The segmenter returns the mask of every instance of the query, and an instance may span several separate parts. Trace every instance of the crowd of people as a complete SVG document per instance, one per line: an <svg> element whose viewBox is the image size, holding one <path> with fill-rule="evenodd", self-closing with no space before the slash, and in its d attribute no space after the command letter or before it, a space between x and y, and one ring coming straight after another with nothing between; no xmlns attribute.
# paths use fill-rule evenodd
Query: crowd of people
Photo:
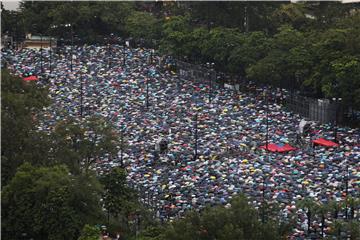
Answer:
<svg viewBox="0 0 360 240"><path fill-rule="evenodd" d="M207 206L222 204L230 208L230 201L235 194L244 193L251 198L255 207L259 208L263 202L278 202L282 209L281 214L285 219L294 214L298 216L294 235L301 238L306 232L306 214L304 209L299 209L295 203L306 197L325 203L332 200L340 202L345 200L346 195L359 198L360 182L360 130L346 127L337 127L339 147L334 148L302 146L292 152L274 153L259 148L268 142L281 145L293 143L297 136L296 132L301 119L299 115L286 111L283 105L274 101L275 92L270 88L264 89L268 94L238 92L220 87L214 83L210 86L209 81L201 81L197 79L185 79L170 71L160 71L160 57L148 49L123 47L119 45L104 46L96 45L83 45L74 47L66 46L60 51L51 51L24 49L3 51L2 58L8 62L7 67L16 75L32 74L44 76L38 83L48 85L53 103L43 111L46 120L37 127L41 131L50 131L57 121L62 120L70 116L86 120L89 116L100 115L112 122L123 134L127 146L121 154L127 171L129 184L143 193L142 200L154 207L158 219L169 220L182 215L188 210L195 209L200 210ZM310 143L312 139L321 137L333 141L333 126L329 124L317 124L305 141ZM97 171L120 163L120 155L115 159L102 159L98 162ZM161 138L162 144L161 151L155 146ZM340 211L340 218L344 215L344 211ZM313 219L315 225L317 220Z"/></svg>

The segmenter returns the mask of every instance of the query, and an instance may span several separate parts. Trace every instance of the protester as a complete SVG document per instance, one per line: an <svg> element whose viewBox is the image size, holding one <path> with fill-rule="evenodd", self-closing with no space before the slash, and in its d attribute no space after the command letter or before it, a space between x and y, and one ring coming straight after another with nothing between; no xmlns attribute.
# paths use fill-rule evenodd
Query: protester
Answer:
<svg viewBox="0 0 360 240"><path fill-rule="evenodd" d="M269 152L258 147L266 144L267 125L266 120L268 116L268 142L280 145L296 142L297 130L301 117L296 114L286 111L281 104L270 101L268 114L266 100L262 94L252 93L239 93L234 99L234 91L220 88L213 83L211 105L208 101L209 82L182 79L171 71L159 72L159 56L153 55L153 62L149 63L150 50L138 48L126 48L124 54L122 45L105 46L93 45L75 46L72 53L73 57L71 72L71 49L68 45L58 54L52 53L52 71L50 75L50 55L48 50L43 50L43 59L44 77L41 78L40 57L39 51L24 49L18 51L10 50L3 52L2 58L7 60L9 70L20 76L34 74L40 76L39 84L46 84L49 88L53 104L44 110L45 120L38 125L39 131L50 131L56 122L71 116L80 119L80 94L83 93L83 122L93 115L99 115L113 122L117 128L124 128L124 136L128 142L128 147L124 151L124 159L128 175L128 183L143 192L142 201L152 206L160 219L171 220L190 209L202 210L207 205L227 204L235 194L244 193L254 199L254 206L259 207L262 201L280 203L283 209L282 214L286 220L293 214L298 214L298 225L294 232L294 236L302 236L306 230L305 226L306 216L304 211L296 207L296 202L308 196L319 202L338 201L344 200L345 179L348 173L348 195L359 198L360 182L360 148L359 144L360 130L342 127L338 129L340 146L335 148L315 147L280 153ZM320 137L331 140L333 135L332 126L328 124L316 124L316 133L312 139ZM120 157L115 160L104 157L97 169L110 168L109 162L119 164ZM166 144L166 151L159 151L155 147L159 139L163 139ZM193 156L197 144L197 158ZM278 89L273 97L280 94ZM198 121L194 123L196 114ZM311 140L305 139L310 145Z"/></svg>

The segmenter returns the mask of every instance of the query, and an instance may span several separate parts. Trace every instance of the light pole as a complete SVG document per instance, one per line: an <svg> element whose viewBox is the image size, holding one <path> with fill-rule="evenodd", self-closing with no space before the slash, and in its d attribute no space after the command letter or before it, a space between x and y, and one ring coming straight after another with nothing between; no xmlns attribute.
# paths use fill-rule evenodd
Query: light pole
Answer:
<svg viewBox="0 0 360 240"><path fill-rule="evenodd" d="M73 33L73 25L71 25L71 71L73 71L73 48L74 40L73 36L74 38Z"/></svg>
<svg viewBox="0 0 360 240"><path fill-rule="evenodd" d="M268 148L269 132L269 109L268 90L267 88L265 93L266 103L266 149L267 151L268 152ZM267 152L267 155L269 154Z"/></svg>
<svg viewBox="0 0 360 240"><path fill-rule="evenodd" d="M349 176L348 162L346 159L346 167L345 184L345 219L348 220L348 185L350 174Z"/></svg>
<svg viewBox="0 0 360 240"><path fill-rule="evenodd" d="M266 175L264 174L262 178L263 181L262 186L263 184L262 189L262 209L261 213L262 217L261 219L263 224L265 223L265 201L266 203L265 197L265 193L266 179Z"/></svg>
<svg viewBox="0 0 360 240"><path fill-rule="evenodd" d="M195 143L194 156L194 160L198 159L197 158L198 148L198 112L196 112L195 115L195 122L194 120L195 127L194 125L195 133Z"/></svg>
<svg viewBox="0 0 360 240"><path fill-rule="evenodd" d="M50 65L49 63L50 75L52 72L52 39L50 35L50 40L49 53L49 57Z"/></svg>
<svg viewBox="0 0 360 240"><path fill-rule="evenodd" d="M207 62L206 65L208 69L209 86L209 104L211 104L212 96L212 79L210 71L211 72L212 72L214 64L213 62L211 63Z"/></svg>
<svg viewBox="0 0 360 240"><path fill-rule="evenodd" d="M129 43L128 41L125 41L123 47L123 66L127 65L126 64L126 46L130 44Z"/></svg>
<svg viewBox="0 0 360 240"><path fill-rule="evenodd" d="M108 39L108 69L110 69L111 65L111 60L110 60L112 55L111 46L111 45L113 41L114 35L115 34L111 33Z"/></svg>
<svg viewBox="0 0 360 240"><path fill-rule="evenodd" d="M50 40L49 55L50 67L49 65L50 70L50 74L52 74L52 35L54 35L50 33L52 32L53 34L53 30L59 26L56 25L52 25L50 28L51 31L49 32L50 34L49 33Z"/></svg>
<svg viewBox="0 0 360 240"><path fill-rule="evenodd" d="M71 48L70 53L71 51L70 56L71 54L70 64L70 68L72 72L73 70L73 62L72 64L73 60L73 41L74 43L73 38L73 24L68 23L68 24L63 25L67 28L68 27L70 27L71 37Z"/></svg>
<svg viewBox="0 0 360 240"><path fill-rule="evenodd" d="M149 106L149 80L147 77L146 82L146 107L148 110Z"/></svg>
<svg viewBox="0 0 360 240"><path fill-rule="evenodd" d="M335 116L333 128L334 127L333 131L334 133L334 142L337 142L338 143L337 135L337 131L338 115L339 105L342 100L342 98L333 98L333 100L336 104Z"/></svg>
<svg viewBox="0 0 360 240"><path fill-rule="evenodd" d="M120 142L121 140L120 145L121 143L120 148L121 146L120 151L121 149L120 154L120 161L121 167L124 167L123 158L123 145L124 131L125 131L124 126L121 130L120 135Z"/></svg>
<svg viewBox="0 0 360 240"><path fill-rule="evenodd" d="M40 37L40 59L41 69L41 73L43 73L43 62L42 47L43 49L42 42L43 37L41 32Z"/></svg>
<svg viewBox="0 0 360 240"><path fill-rule="evenodd" d="M126 63L125 56L126 58L125 53L125 47L126 49L125 44L124 42L123 49L123 66L125 66L125 61Z"/></svg>
<svg viewBox="0 0 360 240"><path fill-rule="evenodd" d="M80 115L82 119L83 117L83 81L82 76L82 72L80 69Z"/></svg>

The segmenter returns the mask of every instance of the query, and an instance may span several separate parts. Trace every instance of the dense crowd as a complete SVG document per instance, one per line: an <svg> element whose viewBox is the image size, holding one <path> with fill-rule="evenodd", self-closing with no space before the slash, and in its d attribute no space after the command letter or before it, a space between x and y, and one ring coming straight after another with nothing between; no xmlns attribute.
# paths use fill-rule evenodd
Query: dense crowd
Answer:
<svg viewBox="0 0 360 240"><path fill-rule="evenodd" d="M305 211L296 207L296 202L306 197L310 197L319 202L326 202L332 200L343 201L345 197L345 180L348 180L348 195L359 198L360 182L360 130L340 126L337 130L340 147L328 148L318 146L313 148L306 144L294 151L283 153L272 153L259 148L266 143L267 125L268 118L268 142L279 144L293 143L297 137L296 133L301 117L296 114L286 111L282 105L273 101L275 90L268 89L270 99L268 103L263 94L247 92L243 93L221 88L213 82L211 89L211 102L209 102L210 85L209 81L185 80L171 71L160 71L159 57L146 49L136 48L124 48L118 45L105 46L89 45L72 47L67 46L60 51L51 53L52 68L50 73L50 55L48 50L39 51L24 49L16 51L9 50L2 52L2 58L7 60L9 69L14 73L21 76L25 73L40 75L42 64L44 75L39 84L48 84L53 104L43 111L45 119L37 128L41 131L50 131L56 122L70 116L80 118L80 95L83 94L83 122L91 115L100 115L112 122L123 133L127 146L123 153L129 184L143 193L143 201L152 205L160 219L172 219L190 209L202 209L206 206L222 204L229 208L229 202L235 194L242 193L252 197L254 206L259 208L263 202L279 202L282 209L281 213L285 220L292 214L297 214L297 226L293 235L302 238L306 231L306 216ZM333 127L329 124L316 124L310 136L305 137L305 143L320 137L333 141ZM120 164L120 151L117 159L99 159L97 169L100 172L107 168ZM165 151L159 151L155 146L161 138L167 143ZM314 219L314 226L321 224ZM197 154L195 157L195 145L197 145ZM72 51L74 60L70 61Z"/></svg>

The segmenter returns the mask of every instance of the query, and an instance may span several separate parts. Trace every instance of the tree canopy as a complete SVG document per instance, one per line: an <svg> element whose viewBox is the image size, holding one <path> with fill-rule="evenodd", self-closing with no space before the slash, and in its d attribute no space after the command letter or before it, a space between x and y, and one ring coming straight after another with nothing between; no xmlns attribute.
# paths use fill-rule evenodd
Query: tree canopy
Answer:
<svg viewBox="0 0 360 240"><path fill-rule="evenodd" d="M88 175L75 176L71 174L65 166L43 167L35 167L26 162L17 171L15 176L11 180L9 184L5 186L2 195L2 235L7 239L19 239L24 234L35 239L73 239L77 237L83 226L87 223L96 223L101 216L100 207L100 199L101 187L94 176Z"/></svg>

